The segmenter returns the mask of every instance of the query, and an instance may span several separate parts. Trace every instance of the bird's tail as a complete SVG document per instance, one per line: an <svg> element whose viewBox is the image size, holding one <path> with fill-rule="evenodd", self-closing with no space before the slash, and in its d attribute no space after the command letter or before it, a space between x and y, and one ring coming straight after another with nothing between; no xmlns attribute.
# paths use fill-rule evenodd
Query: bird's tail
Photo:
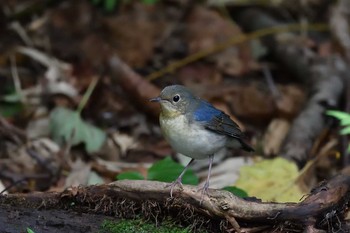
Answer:
<svg viewBox="0 0 350 233"><path fill-rule="evenodd" d="M251 146L241 139L239 139L240 145L241 143L241 148L246 151L250 152L254 152L254 150Z"/></svg>

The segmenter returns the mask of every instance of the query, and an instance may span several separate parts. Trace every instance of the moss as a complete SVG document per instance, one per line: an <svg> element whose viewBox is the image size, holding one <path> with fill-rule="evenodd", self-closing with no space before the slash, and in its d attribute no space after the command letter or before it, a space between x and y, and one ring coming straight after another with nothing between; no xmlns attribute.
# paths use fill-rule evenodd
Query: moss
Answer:
<svg viewBox="0 0 350 233"><path fill-rule="evenodd" d="M140 219L132 220L126 220L122 219L122 220L113 221L105 220L101 226L101 230L100 233L154 233L190 233L191 231L187 228L182 228L173 224L168 221L165 221L160 224L162 225L156 226L154 223L150 222L144 222L146 221Z"/></svg>

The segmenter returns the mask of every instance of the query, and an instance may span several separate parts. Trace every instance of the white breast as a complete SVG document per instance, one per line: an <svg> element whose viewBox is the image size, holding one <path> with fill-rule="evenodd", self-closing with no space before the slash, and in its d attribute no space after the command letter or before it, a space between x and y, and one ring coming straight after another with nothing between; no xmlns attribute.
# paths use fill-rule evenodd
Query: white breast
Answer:
<svg viewBox="0 0 350 233"><path fill-rule="evenodd" d="M162 131L164 136L173 148L177 152L192 158L199 159L205 159L210 155L214 154L223 148L226 144L226 137L213 132L209 131L205 129L201 126L196 124L190 124L186 117L182 115L169 119L160 117L160 123Z"/></svg>

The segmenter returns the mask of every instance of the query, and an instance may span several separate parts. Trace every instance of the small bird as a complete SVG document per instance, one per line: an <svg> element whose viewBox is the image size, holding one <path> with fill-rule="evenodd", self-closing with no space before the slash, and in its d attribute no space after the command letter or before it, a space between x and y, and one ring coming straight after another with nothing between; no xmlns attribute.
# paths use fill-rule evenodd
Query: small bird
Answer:
<svg viewBox="0 0 350 233"><path fill-rule="evenodd" d="M225 147L238 148L248 151L254 151L251 146L243 141L243 134L238 125L226 114L209 103L192 94L187 88L181 85L172 85L164 88L158 97L149 100L153 102L159 102L161 107L161 111L159 119L162 133L165 138L176 152L192 158L177 179L171 185L170 196L172 197L174 187L178 184L182 187L182 178L191 163L196 159L202 159L209 158L209 169L207 179L202 189L202 196L208 192L209 182L214 155L219 151Z"/></svg>

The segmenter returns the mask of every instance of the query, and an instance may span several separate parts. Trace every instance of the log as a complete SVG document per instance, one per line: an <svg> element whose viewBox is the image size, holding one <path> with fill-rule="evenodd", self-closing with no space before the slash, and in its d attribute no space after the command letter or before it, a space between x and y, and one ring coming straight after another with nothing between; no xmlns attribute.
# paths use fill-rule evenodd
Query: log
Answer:
<svg viewBox="0 0 350 233"><path fill-rule="evenodd" d="M261 202L257 200L239 198L227 191L210 189L209 195L201 199L201 195L196 186L184 185L182 189L178 188L173 192L174 197L170 199L168 183L153 181L132 181L124 180L102 185L70 188L62 192L40 192L25 194L10 194L0 196L0 209L11 206L12 210L27 207L42 210L51 210L55 209L72 210L82 213L89 213L126 218L133 218L140 215L147 219L152 219L158 222L171 216L174 220L198 229L197 223L208 229L220 229L219 226L225 226L226 231L233 227L238 232L243 232L251 230L257 226L265 228L267 233L277 229L293 229L293 232L301 232L306 229L323 229L328 230L329 224L336 228L344 230L348 227L344 222L344 217L347 213L349 205L350 189L350 175L339 175L331 179L328 183L324 183L312 191L309 196L299 203L277 203Z"/></svg>

